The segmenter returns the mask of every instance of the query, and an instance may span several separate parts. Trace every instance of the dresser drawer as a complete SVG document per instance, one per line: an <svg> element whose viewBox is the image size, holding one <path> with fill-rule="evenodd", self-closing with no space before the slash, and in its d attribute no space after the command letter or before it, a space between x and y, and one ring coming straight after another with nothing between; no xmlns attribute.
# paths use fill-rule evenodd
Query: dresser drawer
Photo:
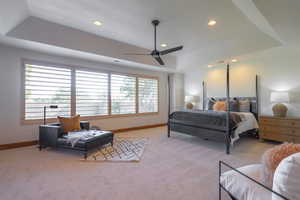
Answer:
<svg viewBox="0 0 300 200"><path fill-rule="evenodd" d="M277 126L288 127L299 127L300 129L300 121L298 120L288 119L272 118L260 118L259 122L262 126L265 125Z"/></svg>
<svg viewBox="0 0 300 200"><path fill-rule="evenodd" d="M277 126L263 125L261 127L261 132L267 132L277 134L281 134L295 136L299 136L300 138L300 128L294 127L296 128L285 127L281 126L275 127Z"/></svg>
<svg viewBox="0 0 300 200"><path fill-rule="evenodd" d="M274 140L274 141L285 142L294 142L294 140L295 136L285 135L281 134L277 134L273 132L262 132L262 135L261 135L263 139ZM300 140L299 141L300 143Z"/></svg>
<svg viewBox="0 0 300 200"><path fill-rule="evenodd" d="M294 143L300 144L300 137L294 137L293 140Z"/></svg>

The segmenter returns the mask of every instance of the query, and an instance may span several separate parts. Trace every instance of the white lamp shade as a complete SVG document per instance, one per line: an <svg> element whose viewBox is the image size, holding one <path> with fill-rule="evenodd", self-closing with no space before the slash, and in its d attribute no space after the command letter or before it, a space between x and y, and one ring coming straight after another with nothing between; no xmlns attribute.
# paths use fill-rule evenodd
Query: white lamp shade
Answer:
<svg viewBox="0 0 300 200"><path fill-rule="evenodd" d="M194 103L198 102L199 99L198 96L194 96L188 95L190 96L185 96L185 102L190 103Z"/></svg>
<svg viewBox="0 0 300 200"><path fill-rule="evenodd" d="M289 101L289 96L288 92L273 92L272 91L271 96L270 98L271 102L276 103L288 103Z"/></svg>

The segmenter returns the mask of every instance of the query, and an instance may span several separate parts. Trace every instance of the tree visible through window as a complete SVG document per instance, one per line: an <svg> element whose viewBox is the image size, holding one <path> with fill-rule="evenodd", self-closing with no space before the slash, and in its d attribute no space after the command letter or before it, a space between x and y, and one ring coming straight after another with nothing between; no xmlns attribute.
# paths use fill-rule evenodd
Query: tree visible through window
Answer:
<svg viewBox="0 0 300 200"><path fill-rule="evenodd" d="M108 72L99 72L66 67L42 65L29 63L31 64L25 64L24 76L25 82L24 89L25 105L24 109L25 113L24 120L34 120L43 119L43 110L44 106L57 105L58 109L47 109L47 118L55 118L58 116L71 116L71 113L80 115L84 117L102 116L158 112L158 79L152 78L143 78L138 76L117 74Z"/></svg>
<svg viewBox="0 0 300 200"><path fill-rule="evenodd" d="M58 109L50 110L47 113L47 118L54 118L58 116L70 116L71 112L71 70L63 68L50 67L35 65L31 65L27 64L25 67L25 120L42 119L43 117L43 106L58 105Z"/></svg>
<svg viewBox="0 0 300 200"><path fill-rule="evenodd" d="M143 78L138 78L138 83L139 89L138 87L139 93L139 112L141 113L158 112L158 81L157 79Z"/></svg>
<svg viewBox="0 0 300 200"><path fill-rule="evenodd" d="M76 70L76 112L82 116L93 116L108 115L108 80L109 74L107 73L87 72L89 71Z"/></svg>
<svg viewBox="0 0 300 200"><path fill-rule="evenodd" d="M112 111L111 109L112 114L131 114L136 113L136 78L134 77L119 75L112 74L111 77L111 99Z"/></svg>

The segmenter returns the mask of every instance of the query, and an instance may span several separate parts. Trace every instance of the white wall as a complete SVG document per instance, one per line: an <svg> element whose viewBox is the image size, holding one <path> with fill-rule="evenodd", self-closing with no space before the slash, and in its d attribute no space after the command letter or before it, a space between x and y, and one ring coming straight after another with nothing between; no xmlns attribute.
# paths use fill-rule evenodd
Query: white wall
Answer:
<svg viewBox="0 0 300 200"><path fill-rule="evenodd" d="M49 55L32 51L26 50L0 45L0 124L0 144L5 144L25 141L36 140L38 136L38 124L34 125L21 125L21 114L22 110L21 105L21 59L24 58L55 63L101 69L108 69L106 70L138 74L147 74L159 77L160 81L160 97L159 114L153 115L133 117L114 118L91 121L91 125L97 125L104 129L116 129L133 127L156 124L167 123L167 117L168 104L167 97L167 73L164 72L150 71L139 69L130 68L122 66L92 62L84 60Z"/></svg>
<svg viewBox="0 0 300 200"><path fill-rule="evenodd" d="M290 95L290 99L288 115L291 116L300 116L300 53L300 47L284 46L286 47L279 47L260 52L242 57L238 63L231 65L230 72L231 96L255 96L255 74L259 75L259 88L261 108L260 107L261 114L272 115L272 105L270 102L270 95L271 91L289 91ZM202 87L201 83L203 80L207 82L207 96L217 96L225 97L226 95L225 83L226 79L226 70L225 65L208 68L207 66L197 67L192 66L193 70L185 73L185 94L202 95Z"/></svg>
<svg viewBox="0 0 300 200"><path fill-rule="evenodd" d="M171 95L170 104L171 112L184 107L184 74L180 73L175 73L177 74L171 74L170 77L170 97Z"/></svg>

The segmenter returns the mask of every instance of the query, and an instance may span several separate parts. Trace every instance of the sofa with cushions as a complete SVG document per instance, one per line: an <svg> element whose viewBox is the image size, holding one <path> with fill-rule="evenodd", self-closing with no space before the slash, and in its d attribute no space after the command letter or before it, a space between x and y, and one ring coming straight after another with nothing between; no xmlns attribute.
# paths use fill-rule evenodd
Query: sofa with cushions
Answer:
<svg viewBox="0 0 300 200"><path fill-rule="evenodd" d="M225 190L229 195L232 199L245 200L280 200L284 199L295 200L300 200L300 153L295 153L283 159L276 168L272 181L271 187L267 186L263 183L262 171L263 167L262 164L258 164L248 165L240 168L234 169L224 162L220 161L220 182L219 184L221 193L221 188ZM222 166L231 168L231 170L221 174L221 168Z"/></svg>

